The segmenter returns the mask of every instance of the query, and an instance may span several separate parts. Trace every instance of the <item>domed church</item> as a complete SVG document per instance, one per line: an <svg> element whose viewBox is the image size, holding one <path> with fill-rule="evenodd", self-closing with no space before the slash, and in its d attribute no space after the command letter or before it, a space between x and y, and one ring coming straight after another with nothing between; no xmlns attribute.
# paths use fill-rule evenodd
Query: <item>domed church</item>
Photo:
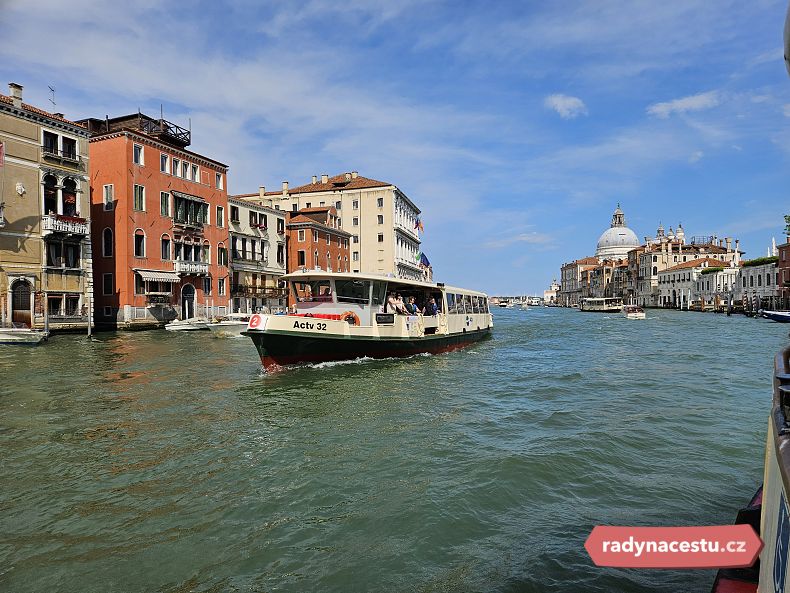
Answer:
<svg viewBox="0 0 790 593"><path fill-rule="evenodd" d="M605 231L599 238L595 254L599 261L608 260L615 260L627 258L627 253L631 250L641 245L636 235L631 229L626 226L623 212L619 204L613 214L610 228Z"/></svg>

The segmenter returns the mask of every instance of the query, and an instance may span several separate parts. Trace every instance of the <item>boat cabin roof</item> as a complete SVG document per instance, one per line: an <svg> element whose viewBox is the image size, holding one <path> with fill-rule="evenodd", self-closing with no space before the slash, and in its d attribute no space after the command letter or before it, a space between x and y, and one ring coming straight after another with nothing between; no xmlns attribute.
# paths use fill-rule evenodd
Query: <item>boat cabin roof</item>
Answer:
<svg viewBox="0 0 790 593"><path fill-rule="evenodd" d="M333 272L318 270L307 270L305 271L298 271L287 274L281 277L282 280L297 281L303 281L319 279L340 279L363 280L385 282L401 286L405 285L432 290L440 290L453 293L456 292L487 297L483 292L449 286L439 283L426 282L383 275L375 274L369 274L350 272Z"/></svg>

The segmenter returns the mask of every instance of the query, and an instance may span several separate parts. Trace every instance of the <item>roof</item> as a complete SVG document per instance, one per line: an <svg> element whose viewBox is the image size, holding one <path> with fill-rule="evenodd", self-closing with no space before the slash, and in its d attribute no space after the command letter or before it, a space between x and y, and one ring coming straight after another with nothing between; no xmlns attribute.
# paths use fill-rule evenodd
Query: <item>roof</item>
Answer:
<svg viewBox="0 0 790 593"><path fill-rule="evenodd" d="M343 237L350 238L352 234L339 228L335 228L315 219L301 214L292 217L287 223L288 228L295 228L300 226L311 225Z"/></svg>
<svg viewBox="0 0 790 593"><path fill-rule="evenodd" d="M351 189L363 189L379 187L391 187L393 184L360 176L354 178L346 179L352 175L344 173L328 178L328 183L321 183L320 178L316 182L295 187L288 190L288 194L320 192ZM275 195L282 192L273 192Z"/></svg>
<svg viewBox="0 0 790 593"><path fill-rule="evenodd" d="M26 103L22 103L22 109L41 116L47 117L53 120L63 122L78 127L85 128L85 125L69 120L62 116L51 113ZM13 105L13 99L9 96L0 93L0 102Z"/></svg>
<svg viewBox="0 0 790 593"><path fill-rule="evenodd" d="M578 265L598 265L599 261L597 257L592 256L579 259L573 262Z"/></svg>
<svg viewBox="0 0 790 593"><path fill-rule="evenodd" d="M700 258L685 262L684 262L662 271L664 272L701 267L729 267L729 262L711 258Z"/></svg>
<svg viewBox="0 0 790 593"><path fill-rule="evenodd" d="M435 289L442 288L449 292L460 292L483 296L487 296L484 292L477 291L450 286L441 286L437 283L425 282L383 275L345 272L331 272L319 270L306 270L293 272L280 277L280 279L289 280L298 280L306 278L313 278L320 279L325 278L385 281L399 284L400 285L409 285Z"/></svg>

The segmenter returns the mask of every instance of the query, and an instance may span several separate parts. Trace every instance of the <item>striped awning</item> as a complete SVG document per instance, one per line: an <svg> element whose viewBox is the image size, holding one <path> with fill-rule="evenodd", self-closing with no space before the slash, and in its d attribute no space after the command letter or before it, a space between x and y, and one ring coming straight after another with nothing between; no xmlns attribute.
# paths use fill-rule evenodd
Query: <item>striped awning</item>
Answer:
<svg viewBox="0 0 790 593"><path fill-rule="evenodd" d="M174 272L161 271L155 270L142 270L136 269L135 271L141 276L144 281L152 281L176 283L180 281L179 275Z"/></svg>
<svg viewBox="0 0 790 593"><path fill-rule="evenodd" d="M202 202L206 201L204 198L194 195L175 190L171 190L171 194L177 197L190 200Z"/></svg>

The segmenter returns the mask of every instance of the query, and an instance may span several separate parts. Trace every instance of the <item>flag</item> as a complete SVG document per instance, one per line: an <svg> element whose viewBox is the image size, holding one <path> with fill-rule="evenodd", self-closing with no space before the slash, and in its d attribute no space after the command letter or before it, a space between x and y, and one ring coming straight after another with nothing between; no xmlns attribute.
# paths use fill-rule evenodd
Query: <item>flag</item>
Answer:
<svg viewBox="0 0 790 593"><path fill-rule="evenodd" d="M0 142L0 167L1 169L4 165L5 153L5 146L3 142Z"/></svg>
<svg viewBox="0 0 790 593"><path fill-rule="evenodd" d="M422 222L420 218L418 217L415 222L414 227L416 230L424 232L424 227Z"/></svg>
<svg viewBox="0 0 790 593"><path fill-rule="evenodd" d="M420 265L426 267L430 267L430 263L428 259L425 255L425 254L421 252L420 255Z"/></svg>

